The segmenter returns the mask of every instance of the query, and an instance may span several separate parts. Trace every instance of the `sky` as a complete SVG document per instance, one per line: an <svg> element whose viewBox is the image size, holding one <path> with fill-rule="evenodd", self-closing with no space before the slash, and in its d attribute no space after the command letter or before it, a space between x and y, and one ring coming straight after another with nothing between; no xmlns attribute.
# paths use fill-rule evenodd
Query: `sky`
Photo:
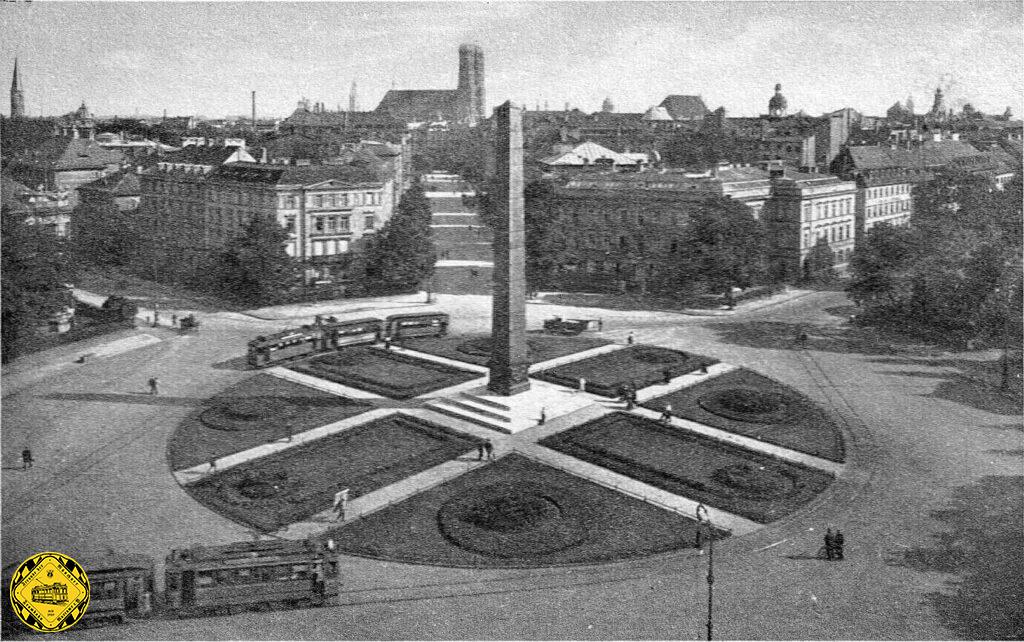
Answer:
<svg viewBox="0 0 1024 642"><path fill-rule="evenodd" d="M712 110L723 105L731 116L764 114L775 83L781 83L790 108L816 115L848 106L875 115L911 95L919 114L930 107L936 85L944 87L951 107L967 102L987 113L1002 113L1008 105L1018 117L1024 112L1023 2L581 2L100 2L0 1L0 75L6 88L17 55L29 116L65 114L84 102L98 115L168 114L216 117L250 112L250 91L256 90L260 115L285 117L302 97L346 108L351 83L357 81L359 108L373 109L387 89L454 89L457 83L458 44L472 41L484 49L488 109L510 99L531 109L541 104L559 110L566 104L595 112L607 95L619 111L642 111L671 94L698 94ZM0 112L9 114L9 100L3 97Z"/></svg>

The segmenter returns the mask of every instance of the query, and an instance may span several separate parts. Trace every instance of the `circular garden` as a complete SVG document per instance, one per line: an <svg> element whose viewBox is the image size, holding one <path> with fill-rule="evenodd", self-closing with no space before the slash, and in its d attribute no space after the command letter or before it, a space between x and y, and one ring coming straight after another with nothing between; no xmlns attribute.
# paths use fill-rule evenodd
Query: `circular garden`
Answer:
<svg viewBox="0 0 1024 642"><path fill-rule="evenodd" d="M227 431L239 431L261 429L268 423L281 424L291 420L300 411L292 403L280 398L264 398L242 397L224 399L202 412L199 417L200 421L210 428Z"/></svg>
<svg viewBox="0 0 1024 642"><path fill-rule="evenodd" d="M780 392L747 387L730 388L714 390L698 398L698 404L707 411L733 420L761 424L783 424L793 422L789 408L797 402L795 398Z"/></svg>

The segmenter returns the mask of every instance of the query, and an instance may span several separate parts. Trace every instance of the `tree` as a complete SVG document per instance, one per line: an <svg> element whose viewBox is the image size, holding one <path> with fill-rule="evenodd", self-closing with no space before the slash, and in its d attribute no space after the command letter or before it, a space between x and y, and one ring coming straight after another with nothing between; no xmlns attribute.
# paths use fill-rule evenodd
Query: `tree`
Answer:
<svg viewBox="0 0 1024 642"><path fill-rule="evenodd" d="M64 241L40 226L26 223L23 215L5 206L0 213L0 252L2 284L2 359L5 363L18 355L18 342L53 313L73 304L73 298L65 284L73 280L73 269L68 259Z"/></svg>
<svg viewBox="0 0 1024 642"><path fill-rule="evenodd" d="M374 293L386 294L412 291L433 275L436 258L436 254L430 229L431 207L420 185L415 184L404 193L394 214L379 233L369 239L365 252L365 272L367 289Z"/></svg>
<svg viewBox="0 0 1024 642"><path fill-rule="evenodd" d="M568 223L558 210L552 206L553 190L549 182L537 181L529 183L524 190L526 275L527 287L530 291L549 286L553 283L560 266L565 264L570 255L567 232Z"/></svg>
<svg viewBox="0 0 1024 642"><path fill-rule="evenodd" d="M730 293L733 287L748 287L765 281L767 273L766 236L764 226L744 204L730 202L721 207L701 207L692 214L683 231L681 240L683 249L678 267L678 279L688 285L697 284L697 288L688 287L684 289L701 289L705 291Z"/></svg>
<svg viewBox="0 0 1024 642"><path fill-rule="evenodd" d="M837 277L834 267L835 263L835 254L831 249L826 238L822 235L813 247L809 250L802 267L804 281L813 283L826 284L833 282Z"/></svg>
<svg viewBox="0 0 1024 642"><path fill-rule="evenodd" d="M846 290L853 300L873 310L888 312L900 306L906 295L902 290L906 283L908 272L918 257L914 234L909 228L892 226L883 223L868 230L856 247L851 260L852 279Z"/></svg>
<svg viewBox="0 0 1024 642"><path fill-rule="evenodd" d="M286 252L285 245L288 239L287 232L271 218L262 216L253 216L246 224L237 240L221 256L217 273L217 285L224 295L247 304L274 304L282 301L286 292L298 283L298 271L295 262Z"/></svg>

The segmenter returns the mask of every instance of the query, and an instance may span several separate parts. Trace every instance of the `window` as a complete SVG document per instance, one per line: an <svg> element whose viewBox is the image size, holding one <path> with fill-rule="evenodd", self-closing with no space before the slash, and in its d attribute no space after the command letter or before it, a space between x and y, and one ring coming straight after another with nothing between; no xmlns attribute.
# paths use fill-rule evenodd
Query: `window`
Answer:
<svg viewBox="0 0 1024 642"><path fill-rule="evenodd" d="M314 231L318 233L323 233L325 230L325 224L324 217L314 217Z"/></svg>
<svg viewBox="0 0 1024 642"><path fill-rule="evenodd" d="M322 217L323 223L324 221L323 231L327 233L333 233L336 231L337 217L329 216L331 217Z"/></svg>
<svg viewBox="0 0 1024 642"><path fill-rule="evenodd" d="M350 231L350 216L341 216L337 218L337 231L342 232L346 232Z"/></svg>
<svg viewBox="0 0 1024 642"><path fill-rule="evenodd" d="M320 195L316 195L314 198L314 206L318 208L324 207L323 206L323 197Z"/></svg>
<svg viewBox="0 0 1024 642"><path fill-rule="evenodd" d="M367 215L364 220L364 230L375 230L376 217L372 215Z"/></svg>

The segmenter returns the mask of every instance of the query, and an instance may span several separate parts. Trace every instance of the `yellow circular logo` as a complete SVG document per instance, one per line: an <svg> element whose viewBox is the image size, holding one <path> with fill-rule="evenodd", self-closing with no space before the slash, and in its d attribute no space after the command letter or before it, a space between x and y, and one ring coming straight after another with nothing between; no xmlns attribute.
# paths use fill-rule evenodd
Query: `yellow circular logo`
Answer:
<svg viewBox="0 0 1024 642"><path fill-rule="evenodd" d="M70 628L81 620L89 604L90 596L90 584L84 569L72 558L57 552L44 552L29 557L15 571L10 584L10 596L13 609L21 621L34 630L46 633L62 631Z"/></svg>

